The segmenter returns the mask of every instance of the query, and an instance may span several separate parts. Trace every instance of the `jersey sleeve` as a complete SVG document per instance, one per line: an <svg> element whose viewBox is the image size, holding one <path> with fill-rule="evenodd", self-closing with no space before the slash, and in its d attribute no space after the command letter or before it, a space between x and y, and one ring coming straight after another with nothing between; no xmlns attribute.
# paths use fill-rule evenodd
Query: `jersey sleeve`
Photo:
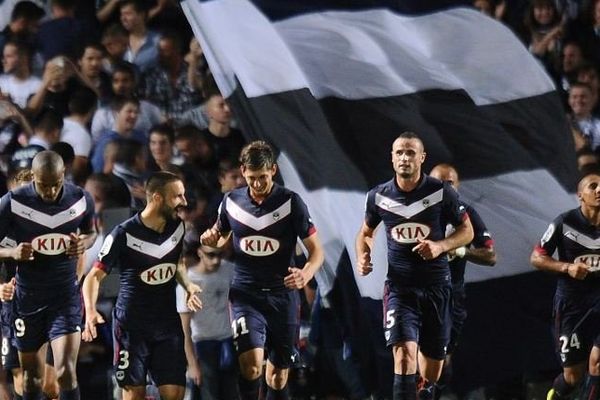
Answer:
<svg viewBox="0 0 600 400"><path fill-rule="evenodd" d="M308 208L304 202L298 194L294 193L292 196L291 206L292 208L291 212L295 231L298 237L303 240L311 235L316 232L316 228L313 223L309 213Z"/></svg>
<svg viewBox="0 0 600 400"><path fill-rule="evenodd" d="M229 193L225 194L221 203L219 206L218 211L217 221L216 222L218 230L222 233L226 233L231 231L231 226L227 214L226 205L229 198Z"/></svg>
<svg viewBox="0 0 600 400"><path fill-rule="evenodd" d="M552 256L557 248L558 247L559 239L562 233L562 216L559 216L549 225L539 242L536 244L535 249L539 254L545 255Z"/></svg>
<svg viewBox="0 0 600 400"><path fill-rule="evenodd" d="M476 248L492 248L494 244L493 238L492 237L479 214L474 208L467 206L467 212L473 227L474 237L471 245Z"/></svg>
<svg viewBox="0 0 600 400"><path fill-rule="evenodd" d="M365 222L368 227L374 229L378 226L381 221L381 216L377 211L377 207L375 201L376 192L372 190L367 193L365 204Z"/></svg>
<svg viewBox="0 0 600 400"><path fill-rule="evenodd" d="M461 225L468 216L466 208L459 200L458 194L452 187L448 182L444 182L443 191L443 214L445 217L447 222L456 227L457 226Z"/></svg>
<svg viewBox="0 0 600 400"><path fill-rule="evenodd" d="M11 220L10 216L11 212L11 202L12 194L13 193L9 192L0 198L0 238L3 238L10 234L11 228Z"/></svg>
<svg viewBox="0 0 600 400"><path fill-rule="evenodd" d="M120 264L120 254L124 245L124 241L126 240L124 231L120 226L116 226L113 230L104 240L103 244L98 254L97 259L93 267L101 269L108 275L114 267L119 268Z"/></svg>
<svg viewBox="0 0 600 400"><path fill-rule="evenodd" d="M83 216L83 218L79 227L80 228L80 232L85 234L94 232L95 230L94 218L95 208L93 200L91 196L88 192L84 191L84 194L86 202L86 210Z"/></svg>

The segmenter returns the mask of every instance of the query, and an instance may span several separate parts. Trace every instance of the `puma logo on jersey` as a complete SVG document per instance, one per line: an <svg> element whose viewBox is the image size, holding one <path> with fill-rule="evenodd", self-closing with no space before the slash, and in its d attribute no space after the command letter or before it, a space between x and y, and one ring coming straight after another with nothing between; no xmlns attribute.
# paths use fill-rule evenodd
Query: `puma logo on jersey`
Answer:
<svg viewBox="0 0 600 400"><path fill-rule="evenodd" d="M45 235L39 236L33 239L31 243L34 250L39 253L46 255L56 255L64 253L67 250L70 240L69 236L61 234L54 233L50 233Z"/></svg>
<svg viewBox="0 0 600 400"><path fill-rule="evenodd" d="M243 252L249 255L254 256L268 256L274 254L278 250L280 246L279 242L275 239L270 238L256 235L257 236L251 236L245 237L240 239L240 247Z"/></svg>
<svg viewBox="0 0 600 400"><path fill-rule="evenodd" d="M427 225L416 223L404 223L396 226L391 229L391 234L393 239L400 243L416 243L420 240L427 238L430 233L430 229Z"/></svg>
<svg viewBox="0 0 600 400"><path fill-rule="evenodd" d="M168 282L175 274L177 268L175 264L169 263L163 263L165 264L160 264L148 269L143 271L140 275L141 280L145 283L151 285L159 285Z"/></svg>

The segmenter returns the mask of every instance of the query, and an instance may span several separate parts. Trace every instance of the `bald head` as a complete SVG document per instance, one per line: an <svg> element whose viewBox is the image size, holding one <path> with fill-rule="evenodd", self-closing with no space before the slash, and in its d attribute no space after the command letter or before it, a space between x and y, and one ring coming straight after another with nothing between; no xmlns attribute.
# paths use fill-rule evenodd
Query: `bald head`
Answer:
<svg viewBox="0 0 600 400"><path fill-rule="evenodd" d="M53 151L47 150L39 153L35 156L32 162L32 172L35 174L60 174L64 173L65 168L63 160L61 156L57 153Z"/></svg>
<svg viewBox="0 0 600 400"><path fill-rule="evenodd" d="M455 168L449 164L443 163L437 165L431 170L430 175L432 177L440 180L449 182L454 188L456 191L460 185L458 174Z"/></svg>
<svg viewBox="0 0 600 400"><path fill-rule="evenodd" d="M34 178L35 189L37 193L44 202L55 202L62 191L64 178L65 168L62 158L56 153L52 151L42 151L35 156L32 163L32 170Z"/></svg>

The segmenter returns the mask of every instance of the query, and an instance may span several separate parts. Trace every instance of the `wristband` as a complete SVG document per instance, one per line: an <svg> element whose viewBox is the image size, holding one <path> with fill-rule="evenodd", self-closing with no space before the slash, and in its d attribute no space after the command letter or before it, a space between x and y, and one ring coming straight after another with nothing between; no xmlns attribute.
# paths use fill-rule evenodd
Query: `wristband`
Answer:
<svg viewBox="0 0 600 400"><path fill-rule="evenodd" d="M466 254L466 247L462 246L457 248L454 251L455 255L460 258L464 258Z"/></svg>

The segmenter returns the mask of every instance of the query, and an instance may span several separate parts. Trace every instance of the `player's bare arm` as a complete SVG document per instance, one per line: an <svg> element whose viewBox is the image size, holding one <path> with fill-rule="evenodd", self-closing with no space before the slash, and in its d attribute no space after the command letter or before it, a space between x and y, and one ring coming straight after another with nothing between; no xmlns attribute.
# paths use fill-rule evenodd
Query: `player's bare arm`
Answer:
<svg viewBox="0 0 600 400"><path fill-rule="evenodd" d="M452 234L445 238L439 241L425 240L420 240L418 245L413 248L412 251L418 253L423 259L428 260L435 259L443 253L468 244L473 240L474 234L472 225L469 219L467 217L461 224L457 226Z"/></svg>
<svg viewBox="0 0 600 400"><path fill-rule="evenodd" d="M184 336L184 348L188 367L187 376L193 381L195 385L199 386L202 380L201 369L195 354L194 347L191 337L191 323L192 313L190 312L179 313L181 319Z"/></svg>
<svg viewBox="0 0 600 400"><path fill-rule="evenodd" d="M29 261L34 259L34 251L31 243L23 242L18 244L15 248L10 249L6 249L9 253L11 258L17 261Z"/></svg>
<svg viewBox="0 0 600 400"><path fill-rule="evenodd" d="M562 273L566 273L570 276L575 279L581 280L585 278L589 272L589 266L580 262L570 263L557 260L545 254L540 253L537 249L534 249L530 257L530 262L535 268L546 271Z"/></svg>
<svg viewBox="0 0 600 400"><path fill-rule="evenodd" d="M200 237L200 244L215 248L222 248L227 242L231 236L231 231L226 233L222 232L218 229L216 224L211 228L207 229Z"/></svg>
<svg viewBox="0 0 600 400"><path fill-rule="evenodd" d="M82 292L85 308L85 324L84 331L82 335L82 339L87 342L91 341L97 337L96 325L105 322L102 316L97 312L96 307L100 285L100 283L107 275L102 269L93 267L84 280L82 287Z"/></svg>
<svg viewBox="0 0 600 400"><path fill-rule="evenodd" d="M195 312L202 308L202 303L198 295L202 291L200 287L192 282L187 275L186 268L182 258L181 258L178 263L176 272L175 277L178 283L183 287L186 292L186 304L189 309Z"/></svg>
<svg viewBox="0 0 600 400"><path fill-rule="evenodd" d="M307 261L302 269L290 267L288 270L289 274L284 279L284 285L291 289L302 289L310 281L321 266L324 260L324 252L319 238L316 232L302 240L309 254Z"/></svg>
<svg viewBox="0 0 600 400"><path fill-rule="evenodd" d="M374 231L376 230L370 228L364 221L358 233L355 245L356 249L357 264L357 268L360 275L365 276L372 272L373 268L372 269L371 255Z"/></svg>
<svg viewBox="0 0 600 400"><path fill-rule="evenodd" d="M479 265L488 266L493 266L496 264L497 258L495 250L493 247L471 247L461 246L461 247L448 251L448 255L456 256L467 259L468 261Z"/></svg>

